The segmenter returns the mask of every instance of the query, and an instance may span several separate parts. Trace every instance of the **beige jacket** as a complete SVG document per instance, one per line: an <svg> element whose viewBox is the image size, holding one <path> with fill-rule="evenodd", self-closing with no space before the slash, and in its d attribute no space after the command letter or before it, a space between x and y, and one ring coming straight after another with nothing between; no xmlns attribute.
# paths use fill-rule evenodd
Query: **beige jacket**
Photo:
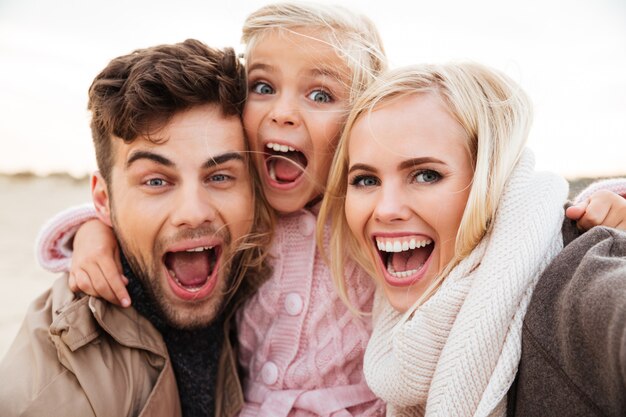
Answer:
<svg viewBox="0 0 626 417"><path fill-rule="evenodd" d="M111 417L132 416L177 417L182 415L175 378L166 347L159 332L133 308L123 309L93 297L76 297L67 286L67 279L63 277L56 281L50 289L32 303L16 338L0 365L0 416L104 416ZM237 373L233 349L228 341L222 351L216 391L220 396L216 402L216 417L230 417L235 415L244 401Z"/></svg>

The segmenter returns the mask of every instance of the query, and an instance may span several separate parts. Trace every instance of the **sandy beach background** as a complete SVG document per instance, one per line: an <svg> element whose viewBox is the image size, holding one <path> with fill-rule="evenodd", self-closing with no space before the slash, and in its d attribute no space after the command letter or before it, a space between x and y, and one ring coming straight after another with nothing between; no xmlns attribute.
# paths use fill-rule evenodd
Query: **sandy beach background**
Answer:
<svg viewBox="0 0 626 417"><path fill-rule="evenodd" d="M46 272L37 264L34 254L34 244L42 224L57 212L70 206L90 201L89 184L87 179L75 179L66 175L53 175L45 177L38 177L30 174L10 175L0 175L0 194L2 202L0 206L0 358L4 356L17 332L29 304L35 297L45 291L59 275ZM581 179L571 181L570 196L576 193L594 179Z"/></svg>

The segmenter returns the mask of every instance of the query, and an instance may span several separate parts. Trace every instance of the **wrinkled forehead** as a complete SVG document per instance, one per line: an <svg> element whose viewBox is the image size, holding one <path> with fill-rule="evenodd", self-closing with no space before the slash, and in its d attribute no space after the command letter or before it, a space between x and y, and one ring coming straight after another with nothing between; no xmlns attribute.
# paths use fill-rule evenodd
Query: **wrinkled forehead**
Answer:
<svg viewBox="0 0 626 417"><path fill-rule="evenodd" d="M211 105L203 105L177 113L163 125L153 131L138 137L131 141L124 141L113 136L114 167L122 168L129 164L129 158L138 151L156 154L162 156L178 167L194 168L204 165L206 161L215 156L234 153L242 155L243 161L247 163L247 149L241 120L239 116L225 116L217 106Z"/></svg>

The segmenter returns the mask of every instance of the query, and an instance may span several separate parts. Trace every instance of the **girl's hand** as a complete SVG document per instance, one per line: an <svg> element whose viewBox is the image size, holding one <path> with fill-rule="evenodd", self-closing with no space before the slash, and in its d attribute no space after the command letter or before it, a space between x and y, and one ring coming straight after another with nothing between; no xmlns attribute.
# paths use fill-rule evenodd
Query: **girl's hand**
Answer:
<svg viewBox="0 0 626 417"><path fill-rule="evenodd" d="M566 209L566 216L572 220L576 220L579 228L587 230L595 226L600 225L626 230L626 199L616 193L606 190L595 191L588 199Z"/></svg>
<svg viewBox="0 0 626 417"><path fill-rule="evenodd" d="M121 274L122 269L120 259L119 246L111 228L98 220L91 220L80 226L74 238L73 245L73 253L68 282L70 289L74 292L81 291L90 295L103 298L112 303L126 307L130 306L130 297L125 287L128 283L128 279Z"/></svg>

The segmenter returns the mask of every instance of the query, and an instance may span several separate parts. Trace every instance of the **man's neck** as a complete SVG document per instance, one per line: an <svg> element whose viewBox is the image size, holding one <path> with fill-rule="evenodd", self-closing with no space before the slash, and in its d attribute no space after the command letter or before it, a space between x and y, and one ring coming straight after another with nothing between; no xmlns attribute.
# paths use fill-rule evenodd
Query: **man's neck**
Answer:
<svg viewBox="0 0 626 417"><path fill-rule="evenodd" d="M145 289L142 282L134 273L122 254L123 273L129 280L128 291L133 301L133 307L142 315L151 322L162 335L172 362L178 386L184 417L207 416L213 416L215 405L215 393L220 355L224 339L224 318L222 314L205 327L194 329L182 329L176 328L167 322L158 308Z"/></svg>

